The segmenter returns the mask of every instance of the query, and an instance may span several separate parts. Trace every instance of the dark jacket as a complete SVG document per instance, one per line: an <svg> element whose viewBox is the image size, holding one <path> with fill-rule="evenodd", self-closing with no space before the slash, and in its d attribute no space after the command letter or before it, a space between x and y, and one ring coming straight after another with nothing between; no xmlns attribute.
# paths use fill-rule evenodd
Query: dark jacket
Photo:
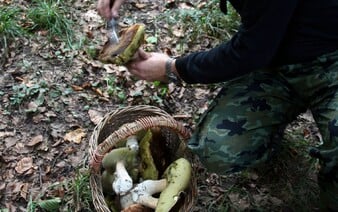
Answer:
<svg viewBox="0 0 338 212"><path fill-rule="evenodd" d="M240 15L242 22L238 32L233 36L231 40L216 47L208 51L193 53L176 60L176 67L182 79L188 83L212 83L226 81L258 69L288 64L308 62L323 54L338 50L338 0L229 0Z"/></svg>

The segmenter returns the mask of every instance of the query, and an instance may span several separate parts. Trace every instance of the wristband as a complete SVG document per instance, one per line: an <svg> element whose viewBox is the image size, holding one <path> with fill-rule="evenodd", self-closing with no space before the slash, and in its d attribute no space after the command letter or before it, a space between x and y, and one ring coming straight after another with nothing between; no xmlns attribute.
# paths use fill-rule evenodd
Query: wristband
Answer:
<svg viewBox="0 0 338 212"><path fill-rule="evenodd" d="M175 61L171 58L170 58L166 61L165 66L165 68L166 76L168 80L168 83L173 83L179 85L181 85L181 81L179 77L172 71L172 62Z"/></svg>

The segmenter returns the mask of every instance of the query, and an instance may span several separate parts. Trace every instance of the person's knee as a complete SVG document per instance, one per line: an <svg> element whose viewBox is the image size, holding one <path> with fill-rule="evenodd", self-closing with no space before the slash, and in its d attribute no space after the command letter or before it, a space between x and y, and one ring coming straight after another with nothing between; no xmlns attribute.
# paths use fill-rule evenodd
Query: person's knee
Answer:
<svg viewBox="0 0 338 212"><path fill-rule="evenodd" d="M192 151L199 156L200 160L205 167L209 172L213 172L219 174L225 174L232 173L236 172L259 165L266 162L270 158L272 153L271 149L264 145L256 146L252 146L252 148L244 148L240 151L239 147L223 146L219 146L219 148L211 148L207 145L203 147L199 146L189 146Z"/></svg>

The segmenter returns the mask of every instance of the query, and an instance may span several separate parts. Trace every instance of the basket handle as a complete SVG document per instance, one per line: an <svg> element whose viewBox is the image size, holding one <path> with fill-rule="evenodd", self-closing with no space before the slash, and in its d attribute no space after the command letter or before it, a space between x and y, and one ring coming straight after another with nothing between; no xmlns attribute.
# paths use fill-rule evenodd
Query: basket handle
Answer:
<svg viewBox="0 0 338 212"><path fill-rule="evenodd" d="M122 125L119 129L115 131L111 134L101 143L97 146L96 150L92 153L91 157L90 166L92 173L99 173L100 165L105 154L110 151L113 147L117 145L119 141L123 140L127 138L132 135L134 135L141 130L143 130L155 127L164 127L169 128L175 131L183 141L187 141L187 140L191 135L189 131L179 122L172 118L157 116L148 116L136 120L133 122Z"/></svg>

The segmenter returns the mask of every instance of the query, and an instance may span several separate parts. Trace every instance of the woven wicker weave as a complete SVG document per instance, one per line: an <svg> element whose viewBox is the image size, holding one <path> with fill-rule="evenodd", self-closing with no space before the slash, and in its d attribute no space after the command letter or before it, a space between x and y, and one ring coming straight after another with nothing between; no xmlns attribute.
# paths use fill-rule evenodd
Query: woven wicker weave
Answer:
<svg viewBox="0 0 338 212"><path fill-rule="evenodd" d="M116 110L106 115L95 128L90 139L89 153L90 155L90 166L91 172L90 183L95 211L104 212L109 212L110 210L105 201L102 189L101 180L101 163L104 155L116 147L119 143L121 141L132 135L135 135L137 132L155 127L161 127L161 132L165 138L164 144L168 150L166 152L172 155L173 160L180 157L184 157L192 162L192 157L186 150L186 141L190 136L189 131L179 122L174 119L166 112L156 107L143 105L141 106L131 106ZM186 194L177 211L189 211L193 205L193 200L196 193L196 178L193 171L192 179L189 188L186 192Z"/></svg>

